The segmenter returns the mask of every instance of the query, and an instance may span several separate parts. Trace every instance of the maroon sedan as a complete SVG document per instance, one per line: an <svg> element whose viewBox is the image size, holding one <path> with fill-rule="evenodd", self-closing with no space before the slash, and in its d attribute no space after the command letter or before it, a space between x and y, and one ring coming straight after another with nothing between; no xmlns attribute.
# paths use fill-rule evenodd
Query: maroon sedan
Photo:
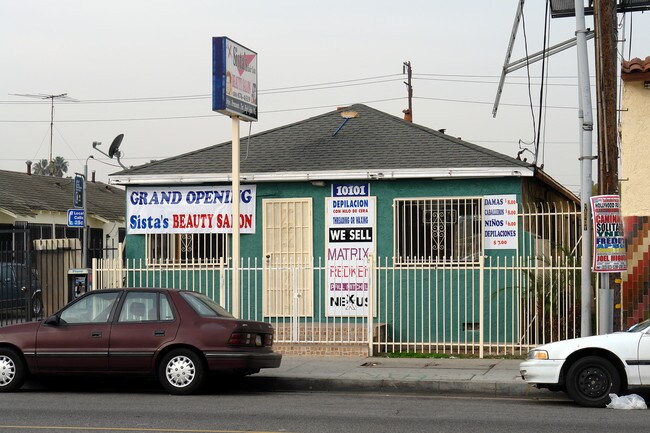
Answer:
<svg viewBox="0 0 650 433"><path fill-rule="evenodd" d="M262 368L275 368L280 366L281 354L272 351L273 327L265 322L238 320L209 298L199 293L172 289L109 289L92 291L79 298L42 322L23 323L0 328L0 391L12 391L20 388L29 375L123 373L155 374L165 389L172 394L190 394L200 387L209 371L226 371L241 375L257 373Z"/></svg>

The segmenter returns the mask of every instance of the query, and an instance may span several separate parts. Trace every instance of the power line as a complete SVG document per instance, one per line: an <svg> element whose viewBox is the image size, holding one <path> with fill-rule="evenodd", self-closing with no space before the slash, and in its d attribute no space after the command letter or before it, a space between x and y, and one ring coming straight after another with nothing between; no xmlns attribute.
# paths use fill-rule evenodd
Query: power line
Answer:
<svg viewBox="0 0 650 433"><path fill-rule="evenodd" d="M384 83L398 81L402 81L401 74L389 74L355 79L326 82L293 86L281 87L260 90L258 94L278 94L331 89ZM175 95L133 98L117 98L74 100L77 104L135 103L152 102L167 102L210 99L212 94L189 94L187 95ZM497 76L489 75L438 74L424 73L413 74L413 79L429 81L487 84L497 84L496 81L483 81L471 80L475 78L498 78ZM25 105L42 104L46 102L13 101L1 100L0 105ZM575 87L577 84L567 83L554 83L553 86L566 87ZM557 76L544 78L563 79L576 79L572 76ZM529 79L524 76L508 76L513 79ZM513 82L509 84L518 84L528 85L528 83L521 83ZM530 76L530 78L542 78L538 76Z"/></svg>
<svg viewBox="0 0 650 433"><path fill-rule="evenodd" d="M200 115L166 116L132 118L94 119L58 120L58 123L79 123L110 122L145 121L170 120L194 119L220 117L220 114L212 113L214 114ZM339 106L350 105L349 101L348 103L328 104L324 105L290 108L271 110L260 110L260 114L267 114L310 110L328 108ZM428 100L433 101L459 103L486 105L492 105L492 102L464 100L457 99L414 96L413 99ZM395 98L390 98L362 101L356 101L355 103L367 104L393 101L406 99L406 97L397 97ZM43 120L0 120L0 123L43 123ZM578 110L572 106L547 106L546 109ZM502 103L503 106L520 107L530 108L530 104Z"/></svg>

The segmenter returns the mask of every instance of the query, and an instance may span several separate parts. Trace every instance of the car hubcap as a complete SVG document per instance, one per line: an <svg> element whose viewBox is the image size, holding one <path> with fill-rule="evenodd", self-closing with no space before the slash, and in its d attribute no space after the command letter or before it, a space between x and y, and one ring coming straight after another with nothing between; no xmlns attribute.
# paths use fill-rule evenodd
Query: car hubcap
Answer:
<svg viewBox="0 0 650 433"><path fill-rule="evenodd" d="M592 398L596 398L600 397L609 391L610 381L606 372L599 368L594 368L592 367L582 370L578 378L578 382L579 388L585 396Z"/></svg>
<svg viewBox="0 0 650 433"><path fill-rule="evenodd" d="M169 383L176 387L184 387L192 383L195 377L195 366L191 359L185 356L176 356L168 362L166 370L166 376Z"/></svg>
<svg viewBox="0 0 650 433"><path fill-rule="evenodd" d="M16 367L12 359L6 356L0 356L0 386L4 386L9 384L14 379L16 372Z"/></svg>

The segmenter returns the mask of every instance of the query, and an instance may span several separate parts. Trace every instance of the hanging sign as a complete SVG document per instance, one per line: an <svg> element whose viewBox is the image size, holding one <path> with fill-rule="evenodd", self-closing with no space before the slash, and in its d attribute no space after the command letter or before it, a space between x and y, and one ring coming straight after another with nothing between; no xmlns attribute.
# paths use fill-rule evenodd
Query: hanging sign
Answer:
<svg viewBox="0 0 650 433"><path fill-rule="evenodd" d="M616 195L603 195L590 197L593 221L593 272L620 272L627 270L627 264L625 242L620 205L620 196Z"/></svg>

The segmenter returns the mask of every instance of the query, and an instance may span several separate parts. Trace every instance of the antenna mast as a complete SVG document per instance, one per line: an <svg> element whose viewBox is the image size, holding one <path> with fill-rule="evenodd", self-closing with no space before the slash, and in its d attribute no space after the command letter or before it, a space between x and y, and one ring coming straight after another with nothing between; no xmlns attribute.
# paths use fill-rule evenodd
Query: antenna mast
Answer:
<svg viewBox="0 0 650 433"><path fill-rule="evenodd" d="M11 94L17 96L36 98L47 100L48 98L51 102L51 111L50 134L50 139L49 156L48 165L50 176L53 175L53 130L54 108L54 99L63 99L76 102L76 100L67 96L67 92L62 94L52 94L48 95L42 94Z"/></svg>

